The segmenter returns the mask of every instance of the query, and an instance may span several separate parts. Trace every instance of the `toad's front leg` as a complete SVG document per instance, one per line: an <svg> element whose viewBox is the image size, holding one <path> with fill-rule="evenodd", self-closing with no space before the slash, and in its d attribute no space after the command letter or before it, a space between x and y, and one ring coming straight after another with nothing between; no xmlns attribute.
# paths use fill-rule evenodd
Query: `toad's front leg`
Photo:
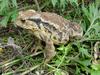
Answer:
<svg viewBox="0 0 100 75"><path fill-rule="evenodd" d="M53 42L48 34L43 31L35 31L34 34L36 37L45 42L46 46L45 45L44 55L45 59L45 63L48 63L55 55L56 54L55 49Z"/></svg>
<svg viewBox="0 0 100 75"><path fill-rule="evenodd" d="M53 40L46 40L46 45L44 53L45 61L45 63L48 63L55 55L56 54L54 45L52 41Z"/></svg>

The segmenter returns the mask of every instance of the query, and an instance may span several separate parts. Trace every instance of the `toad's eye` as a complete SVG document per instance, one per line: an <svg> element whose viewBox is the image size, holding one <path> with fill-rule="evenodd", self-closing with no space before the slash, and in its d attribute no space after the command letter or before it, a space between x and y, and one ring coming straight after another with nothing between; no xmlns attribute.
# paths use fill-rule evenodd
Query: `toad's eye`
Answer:
<svg viewBox="0 0 100 75"><path fill-rule="evenodd" d="M25 23L25 20L21 20L22 23Z"/></svg>

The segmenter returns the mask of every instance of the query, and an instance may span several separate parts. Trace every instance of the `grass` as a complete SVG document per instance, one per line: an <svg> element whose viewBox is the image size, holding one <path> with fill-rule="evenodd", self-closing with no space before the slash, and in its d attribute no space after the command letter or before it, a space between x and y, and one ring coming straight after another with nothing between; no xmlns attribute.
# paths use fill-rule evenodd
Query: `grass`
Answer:
<svg viewBox="0 0 100 75"><path fill-rule="evenodd" d="M33 1L21 0L23 1L15 0L0 0L0 13L1 17L0 26L1 24L0 33L0 39L1 37L0 43L4 45L7 44L9 36L10 38L11 36L14 40L14 44L20 46L20 49L18 48L15 49L11 47L3 48L0 46L0 73L3 75L12 75L16 74L23 75L29 74L27 75L39 75L37 74L44 75L68 75L99 75L100 73L100 56L98 51L100 50L100 44L98 44L96 45L97 42L100 42L100 8L99 10L100 4L97 3L100 1L96 0L95 2L89 1L89 4L83 0L79 2L76 0L69 0L71 1L63 0L52 0L46 1L48 0L37 1L39 2L35 4L35 2ZM76 40L65 45L61 45L56 47L56 51L57 53L55 57L49 63L44 66L42 62L43 62L43 53L40 49L38 52L34 53L34 46L33 48L34 42L34 36L31 34L27 32L28 31L14 26L12 22L15 21L18 11L24 9L28 9L30 8L34 9L44 11L54 12L61 15L65 18L70 20L78 22L82 27L84 32L83 37L81 40ZM39 3L39 7L38 5Z"/></svg>

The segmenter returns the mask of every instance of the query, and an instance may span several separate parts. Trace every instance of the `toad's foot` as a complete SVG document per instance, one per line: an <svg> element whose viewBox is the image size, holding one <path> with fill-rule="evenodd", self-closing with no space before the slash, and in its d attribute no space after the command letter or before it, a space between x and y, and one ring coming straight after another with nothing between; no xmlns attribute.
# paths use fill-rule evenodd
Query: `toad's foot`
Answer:
<svg viewBox="0 0 100 75"><path fill-rule="evenodd" d="M43 45L41 44L41 40L39 40L39 39L35 37L34 40L35 38L33 49L32 47L31 52L34 52L35 53L39 50L43 50Z"/></svg>

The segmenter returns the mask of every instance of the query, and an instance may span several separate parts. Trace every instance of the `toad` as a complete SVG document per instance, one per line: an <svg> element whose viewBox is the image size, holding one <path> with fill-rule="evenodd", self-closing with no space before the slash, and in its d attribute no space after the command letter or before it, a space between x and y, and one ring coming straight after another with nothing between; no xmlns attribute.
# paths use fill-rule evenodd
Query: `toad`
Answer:
<svg viewBox="0 0 100 75"><path fill-rule="evenodd" d="M54 13L46 12L38 12L34 10L30 9L29 10L21 11L20 11L18 16L15 22L16 25L20 27L28 30L32 32L32 34L38 38L39 40L44 41L46 45L45 48L44 52L45 62L49 62L55 55L56 54L55 50L55 46L53 45L57 45L64 44L70 40L72 38L78 38L82 37L83 33L83 31L80 25L74 22L68 21L70 20L65 19L61 16Z"/></svg>

